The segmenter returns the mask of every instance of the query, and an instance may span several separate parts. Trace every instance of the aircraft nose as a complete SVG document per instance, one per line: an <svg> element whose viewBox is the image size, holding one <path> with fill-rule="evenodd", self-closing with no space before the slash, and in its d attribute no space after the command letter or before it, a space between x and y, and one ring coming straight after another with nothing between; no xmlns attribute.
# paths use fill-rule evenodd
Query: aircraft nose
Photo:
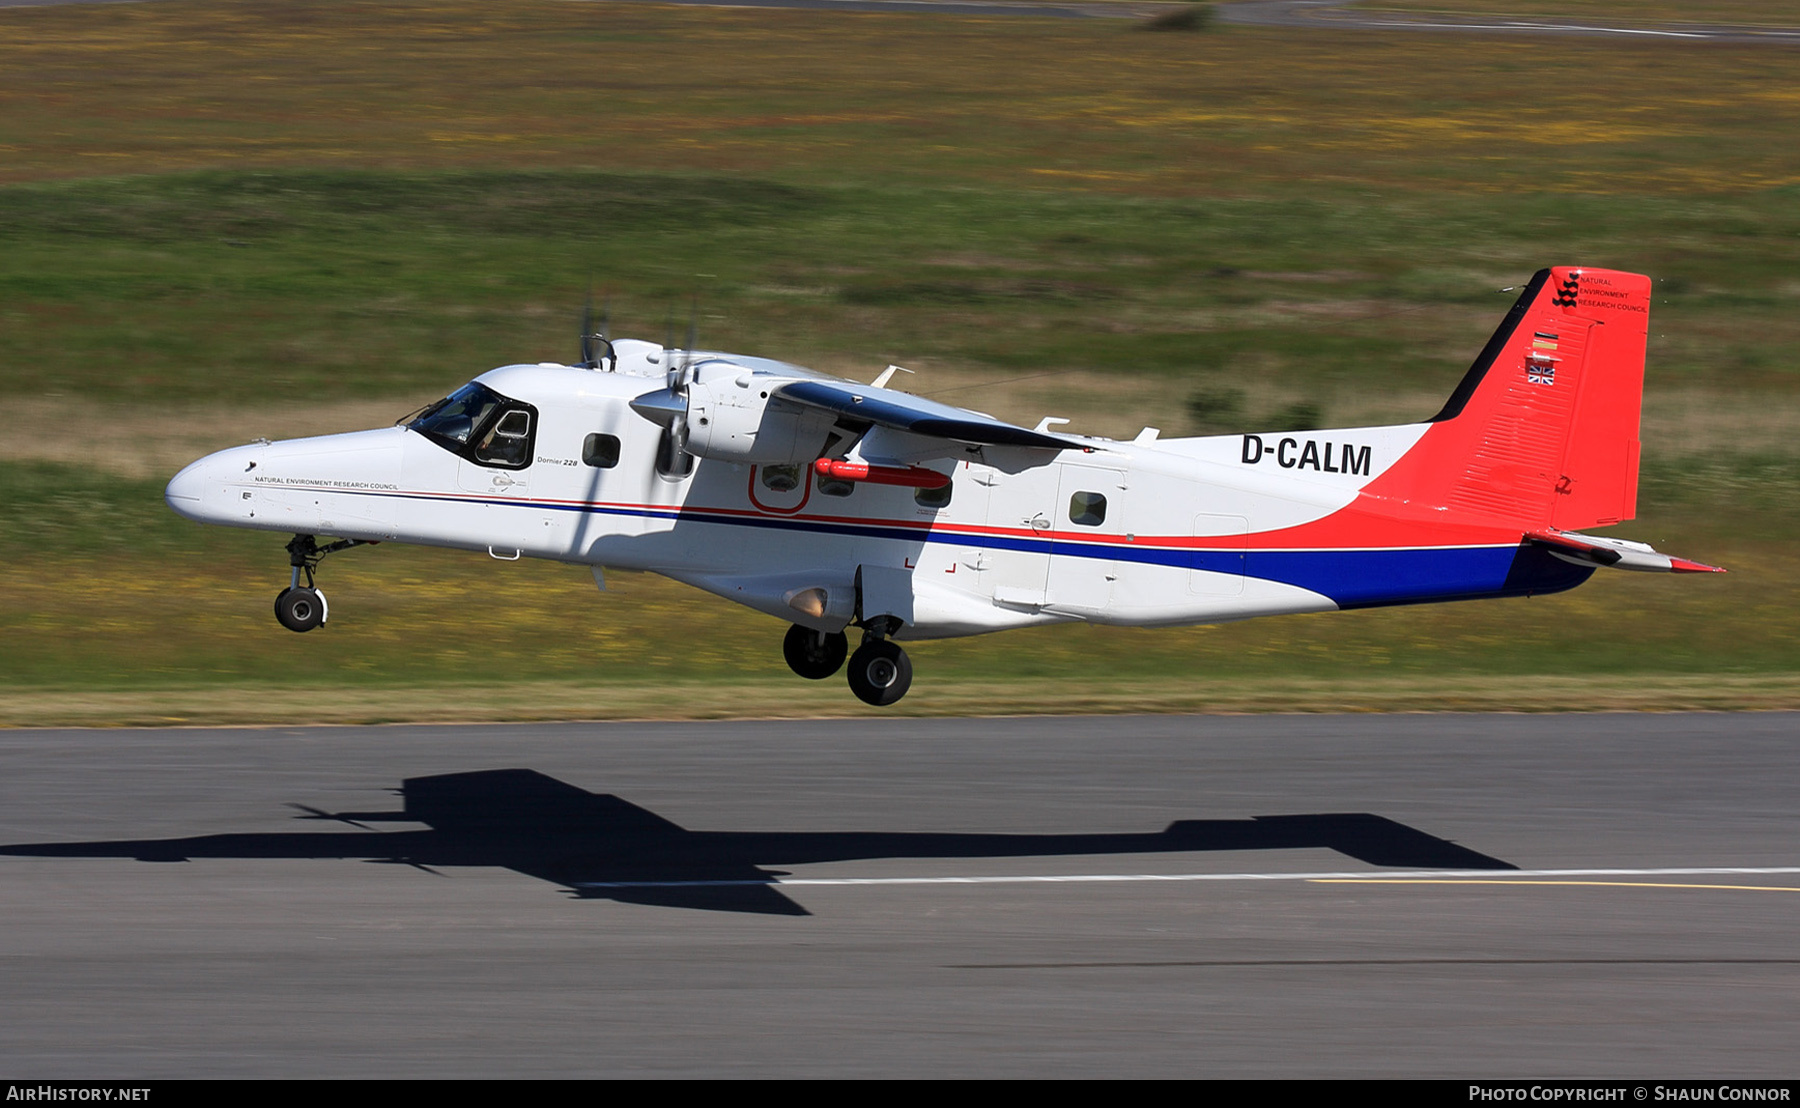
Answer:
<svg viewBox="0 0 1800 1108"><path fill-rule="evenodd" d="M216 455L209 455L186 466L171 479L165 489L165 501L172 510L186 518L201 522L210 522L213 515L206 510L208 499L216 499L221 486L216 474Z"/></svg>

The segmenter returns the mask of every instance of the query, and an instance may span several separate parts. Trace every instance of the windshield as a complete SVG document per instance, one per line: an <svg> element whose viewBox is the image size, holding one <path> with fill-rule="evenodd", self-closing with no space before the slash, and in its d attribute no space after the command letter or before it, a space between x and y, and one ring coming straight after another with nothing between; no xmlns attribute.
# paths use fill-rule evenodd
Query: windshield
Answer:
<svg viewBox="0 0 1800 1108"><path fill-rule="evenodd" d="M467 444L472 434L504 400L481 383L471 382L428 409L408 426L413 429L460 446Z"/></svg>

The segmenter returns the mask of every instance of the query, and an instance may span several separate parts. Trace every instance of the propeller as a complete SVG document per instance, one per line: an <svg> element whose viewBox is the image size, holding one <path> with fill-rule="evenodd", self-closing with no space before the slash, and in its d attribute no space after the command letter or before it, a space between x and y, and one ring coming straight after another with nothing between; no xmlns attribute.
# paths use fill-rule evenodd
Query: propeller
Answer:
<svg viewBox="0 0 1800 1108"><path fill-rule="evenodd" d="M597 332L593 329L592 294L590 289L584 308L582 320L580 346L580 367L588 369L598 369L604 360L609 371L616 369L616 356L610 342L610 295L603 303L600 326Z"/></svg>
<svg viewBox="0 0 1800 1108"><path fill-rule="evenodd" d="M670 469L685 472L686 463L680 460L687 455L689 395L692 379L693 351L697 341L697 296L691 311L686 346L676 355L673 314L666 318L666 337L663 356L668 360L665 375L665 388L633 399L629 405L641 416L668 428L670 436Z"/></svg>
<svg viewBox="0 0 1800 1108"><path fill-rule="evenodd" d="M688 436L687 416L689 403L688 384L689 359L685 349L678 363L675 356L674 337L674 324L671 312L666 319L664 356L667 360L666 377L666 391L678 405L669 424L671 439L671 462L674 466L686 451Z"/></svg>
<svg viewBox="0 0 1800 1108"><path fill-rule="evenodd" d="M684 373L691 359L692 353L697 343L697 294L690 305L690 317L686 343L683 352L683 367Z"/></svg>
<svg viewBox="0 0 1800 1108"><path fill-rule="evenodd" d="M687 453L688 429L689 387L691 383L692 354L697 341L697 296L691 308L686 342L682 350L678 366L672 362L670 369L671 376L670 387L682 400L682 412L671 428L672 441L672 455L676 457Z"/></svg>

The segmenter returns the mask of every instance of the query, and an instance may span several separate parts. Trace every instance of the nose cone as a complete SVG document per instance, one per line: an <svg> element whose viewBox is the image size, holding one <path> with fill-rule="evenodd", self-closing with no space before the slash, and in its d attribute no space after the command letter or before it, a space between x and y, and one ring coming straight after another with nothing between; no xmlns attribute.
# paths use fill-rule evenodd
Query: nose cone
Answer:
<svg viewBox="0 0 1800 1108"><path fill-rule="evenodd" d="M212 464L212 457L208 456L190 464L172 478L165 489L165 500L169 507L178 514L193 520L205 522L209 519L203 512L206 488L209 482L208 472Z"/></svg>
<svg viewBox="0 0 1800 1108"><path fill-rule="evenodd" d="M676 419L686 414L688 407L688 398L672 389L666 388L638 396L629 402L631 408L645 419L670 428Z"/></svg>
<svg viewBox="0 0 1800 1108"><path fill-rule="evenodd" d="M197 460L172 477L165 490L165 500L170 508L183 517L202 523L237 523L239 517L230 510L238 496L228 486L254 469L267 448L259 444L220 451Z"/></svg>

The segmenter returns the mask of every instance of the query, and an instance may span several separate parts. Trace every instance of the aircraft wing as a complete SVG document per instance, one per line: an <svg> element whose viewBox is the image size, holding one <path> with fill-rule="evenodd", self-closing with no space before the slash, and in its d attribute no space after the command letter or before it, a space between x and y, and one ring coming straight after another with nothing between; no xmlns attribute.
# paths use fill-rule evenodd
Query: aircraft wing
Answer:
<svg viewBox="0 0 1800 1108"><path fill-rule="evenodd" d="M845 419L881 426L922 436L945 439L972 445L1016 446L1054 450L1074 449L1091 452L1095 447L1081 441L1027 429L976 412L900 392L844 381L800 380L778 386L774 395L793 403L834 413Z"/></svg>

